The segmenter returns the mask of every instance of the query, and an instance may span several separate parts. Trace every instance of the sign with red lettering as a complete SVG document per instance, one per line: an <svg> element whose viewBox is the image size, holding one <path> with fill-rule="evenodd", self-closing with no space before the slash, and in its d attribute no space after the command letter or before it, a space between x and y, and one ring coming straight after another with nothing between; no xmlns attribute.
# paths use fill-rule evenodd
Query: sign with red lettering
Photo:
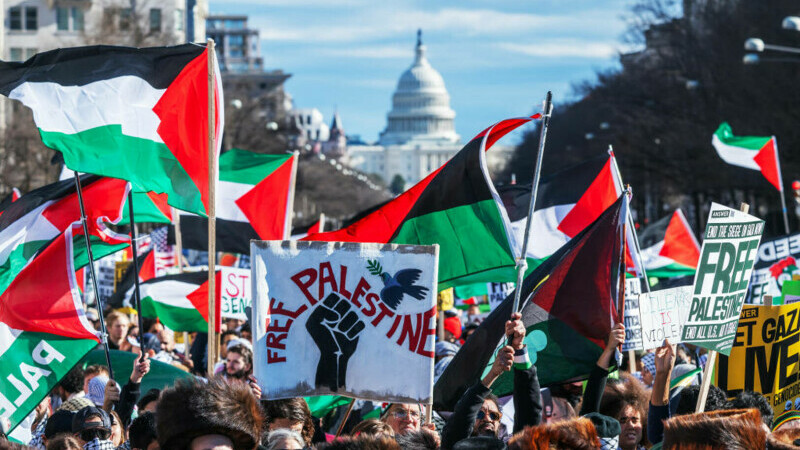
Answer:
<svg viewBox="0 0 800 450"><path fill-rule="evenodd" d="M683 286L674 288L638 295L638 310L640 321L642 345L644 350L660 347L667 338L671 344L681 343L683 326L688 315L692 299L692 286Z"/></svg>
<svg viewBox="0 0 800 450"><path fill-rule="evenodd" d="M221 302L220 309L222 319L232 318L246 321L249 319L246 314L246 308L251 306L251 291L250 270L246 269L230 267L223 267L221 270Z"/></svg>
<svg viewBox="0 0 800 450"><path fill-rule="evenodd" d="M252 306L254 345L254 373L261 384L263 394L270 399L332 394L377 401L427 403L432 402L438 257L438 246L290 241L252 241L251 246L252 284L253 299Z"/></svg>

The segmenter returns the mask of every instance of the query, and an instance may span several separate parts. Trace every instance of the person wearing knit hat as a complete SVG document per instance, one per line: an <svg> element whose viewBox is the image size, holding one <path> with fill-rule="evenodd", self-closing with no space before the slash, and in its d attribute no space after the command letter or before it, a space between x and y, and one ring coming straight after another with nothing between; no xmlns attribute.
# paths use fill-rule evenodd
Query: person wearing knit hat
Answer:
<svg viewBox="0 0 800 450"><path fill-rule="evenodd" d="M218 450L252 450L258 445L263 428L263 413L257 400L246 383L240 382L227 382L217 377L209 379L207 383L197 379L181 380L172 387L164 390L158 404L156 414L158 442L161 450L175 450L211 448Z"/></svg>
<svg viewBox="0 0 800 450"><path fill-rule="evenodd" d="M87 397L83 396L84 397L74 397L68 400L61 405L58 409L63 409L69 411L76 412L88 406L95 406L94 402Z"/></svg>
<svg viewBox="0 0 800 450"><path fill-rule="evenodd" d="M703 413L683 415L670 418L664 425L664 439L662 443L664 449L686 450L710 450L723 448L748 449L765 449L767 438L767 432L762 428L760 413L755 409L722 410Z"/></svg>
<svg viewBox="0 0 800 450"><path fill-rule="evenodd" d="M768 450L800 450L800 429L795 428L793 429L786 429L774 432L768 436L766 448Z"/></svg>
<svg viewBox="0 0 800 450"><path fill-rule="evenodd" d="M774 418L772 424L772 431L775 432L779 430L796 429L800 429L800 411L792 409L784 412Z"/></svg>
<svg viewBox="0 0 800 450"><path fill-rule="evenodd" d="M594 412L593 412L583 416L591 420L595 427L601 445L600 446L601 450L617 450L619 446L619 438L621 431L620 423L616 419Z"/></svg>
<svg viewBox="0 0 800 450"><path fill-rule="evenodd" d="M451 316L444 319L445 336L444 340L448 342L455 343L461 336L462 332L462 328L460 319L456 316Z"/></svg>

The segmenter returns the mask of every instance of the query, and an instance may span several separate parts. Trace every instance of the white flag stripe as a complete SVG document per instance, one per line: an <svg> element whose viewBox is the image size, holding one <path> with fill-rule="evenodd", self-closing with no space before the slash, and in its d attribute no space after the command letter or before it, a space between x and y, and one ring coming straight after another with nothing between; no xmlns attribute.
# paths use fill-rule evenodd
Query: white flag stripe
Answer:
<svg viewBox="0 0 800 450"><path fill-rule="evenodd" d="M715 133L712 138L712 144L721 158L726 162L730 164L754 170L760 170L760 168L754 159L758 152L754 150L747 149L740 147L728 145L721 141Z"/></svg>

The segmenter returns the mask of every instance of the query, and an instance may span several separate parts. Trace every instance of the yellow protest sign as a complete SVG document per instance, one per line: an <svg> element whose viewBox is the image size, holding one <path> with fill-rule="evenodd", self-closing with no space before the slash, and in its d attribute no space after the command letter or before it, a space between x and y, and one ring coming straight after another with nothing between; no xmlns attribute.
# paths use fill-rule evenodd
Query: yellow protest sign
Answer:
<svg viewBox="0 0 800 450"><path fill-rule="evenodd" d="M716 385L727 392L731 398L744 389L762 393L768 400L773 408L776 416L788 410L800 410L800 381L798 374L800 363L800 303L787 305L775 306L745 306L741 313L734 343L729 356L720 355L716 366L715 377Z"/></svg>
<svg viewBox="0 0 800 450"><path fill-rule="evenodd" d="M438 293L438 302L437 307L439 311L446 311L452 309L454 306L454 288L449 288L444 290L443 290Z"/></svg>

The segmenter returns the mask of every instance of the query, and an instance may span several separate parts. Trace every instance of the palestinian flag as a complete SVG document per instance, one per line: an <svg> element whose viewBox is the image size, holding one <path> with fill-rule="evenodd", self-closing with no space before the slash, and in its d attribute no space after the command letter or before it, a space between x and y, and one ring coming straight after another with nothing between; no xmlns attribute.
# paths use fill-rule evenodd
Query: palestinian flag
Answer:
<svg viewBox="0 0 800 450"><path fill-rule="evenodd" d="M291 235L291 240L299 240L309 235L315 234L319 233L324 232L325 224L326 219L324 214L320 214L319 219L315 222L311 224L292 228Z"/></svg>
<svg viewBox="0 0 800 450"><path fill-rule="evenodd" d="M526 343L531 362L537 365L540 382L542 386L586 378L602 352L608 335L613 325L623 319L621 303L624 291L621 281L624 271L625 225L628 205L626 196L622 195L596 221L557 251L525 278L522 288L522 319L527 329ZM434 389L434 408L450 411L466 389L480 380L492 363L493 355L504 340L505 324L513 309L513 292L487 317L464 344L436 383ZM491 387L497 396L511 395L513 382L511 373L506 373Z"/></svg>
<svg viewBox="0 0 800 450"><path fill-rule="evenodd" d="M27 265L36 253L75 222L80 221L80 209L74 180L64 180L32 191L7 207L0 217L0 294L4 291L21 270ZM130 184L122 180L92 176L82 176L82 188L93 252L95 260L127 247L130 239L127 235L116 233L107 227L106 223L118 223ZM88 261L83 237L77 238L74 246L75 268L83 267Z"/></svg>
<svg viewBox="0 0 800 450"><path fill-rule="evenodd" d="M288 239L291 228L291 219L297 160L292 154L278 155L259 154L239 149L233 149L222 154L219 160L219 182L217 186L216 230L217 238L216 247L218 251L245 254L250 253L250 240L277 240ZM207 219L192 215L181 214L180 225L183 241L183 248L202 250L208 250L208 224Z"/></svg>
<svg viewBox="0 0 800 450"><path fill-rule="evenodd" d="M142 313L143 317L157 318L166 327L174 331L201 332L208 332L208 271L201 271L153 278L141 284ZM217 322L216 327L219 331L221 272L217 272L215 285L216 293L216 312Z"/></svg>
<svg viewBox="0 0 800 450"><path fill-rule="evenodd" d="M602 155L568 168L544 178L540 182L534 214L531 221L531 233L527 252L528 266L535 267L596 220L622 193L622 185L613 155ZM519 243L523 240L531 196L531 185L507 185L498 189L511 221L513 230ZM641 264L631 251L626 256L628 269L634 273L641 273ZM629 248L633 248L634 237L631 230L627 229Z"/></svg>
<svg viewBox="0 0 800 450"><path fill-rule="evenodd" d="M690 227L681 210L677 209L672 215L664 217L648 226L638 235L642 248L642 254L646 272L649 277L670 278L695 275L700 253L700 245Z"/></svg>
<svg viewBox="0 0 800 450"><path fill-rule="evenodd" d="M12 430L25 418L83 356L99 343L98 335L86 317L76 279L73 261L73 232L81 232L80 223L65 227L65 232L57 235L17 275L0 295L0 416L9 420Z"/></svg>
<svg viewBox="0 0 800 450"><path fill-rule="evenodd" d="M21 197L20 191L16 188L12 188L12 192L5 197L0 203L0 215L2 215L2 212L11 204L17 200Z"/></svg>
<svg viewBox="0 0 800 450"><path fill-rule="evenodd" d="M775 137L737 136L733 135L732 129L728 123L722 123L712 136L712 144L721 158L727 163L753 170L758 170L778 191L783 192L783 187L779 161L777 145Z"/></svg>
<svg viewBox="0 0 800 450"><path fill-rule="evenodd" d="M343 229L307 236L305 240L386 243L418 245L440 244L439 290L458 284L465 284L483 281L511 281L515 279L515 256L521 243L516 242L503 205L492 183L487 169L485 152L501 137L520 126L538 118L538 114L532 117L504 120L485 130L474 138L450 160L410 189L360 220Z"/></svg>
<svg viewBox="0 0 800 450"><path fill-rule="evenodd" d="M131 181L134 191L166 194L170 205L199 214L207 214L209 201L208 134L208 53L203 45L185 44L173 47L135 48L104 46L74 47L41 53L24 62L0 62L0 93L23 103L31 109L44 144L62 153L66 166L78 172L96 174ZM215 134L218 153L223 125L223 107L221 79L215 66L217 84L215 88Z"/></svg>

